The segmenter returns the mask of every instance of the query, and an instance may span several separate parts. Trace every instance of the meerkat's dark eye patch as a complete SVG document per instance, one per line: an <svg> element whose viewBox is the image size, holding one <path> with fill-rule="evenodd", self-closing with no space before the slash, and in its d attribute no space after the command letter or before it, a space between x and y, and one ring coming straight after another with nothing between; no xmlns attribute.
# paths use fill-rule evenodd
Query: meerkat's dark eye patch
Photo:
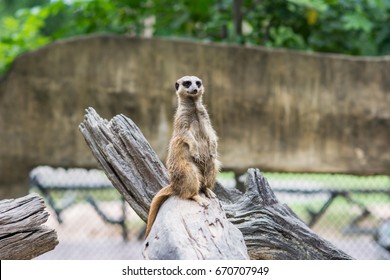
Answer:
<svg viewBox="0 0 390 280"><path fill-rule="evenodd" d="M199 87L201 87L202 83L201 81L196 81L196 85Z"/></svg>
<svg viewBox="0 0 390 280"><path fill-rule="evenodd" d="M192 84L191 81L183 81L182 85L186 88L189 88L191 85Z"/></svg>

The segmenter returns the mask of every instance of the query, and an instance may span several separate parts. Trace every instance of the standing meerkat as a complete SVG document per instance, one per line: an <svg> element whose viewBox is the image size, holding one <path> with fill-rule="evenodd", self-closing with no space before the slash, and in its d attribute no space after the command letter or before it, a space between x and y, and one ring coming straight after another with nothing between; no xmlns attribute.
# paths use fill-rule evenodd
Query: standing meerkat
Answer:
<svg viewBox="0 0 390 280"><path fill-rule="evenodd" d="M220 167L217 150L217 137L215 132L211 125L209 116L203 104L202 99L204 92L204 88L201 80L195 76L184 76L175 82L176 93L178 100L178 105L174 120L173 134L170 141L167 160L166 164L170 178L170 184L159 191L152 200L148 217L145 239L148 235L157 215L159 209L163 202L171 196L176 195L183 199L191 199L196 201L200 205L204 207L208 206L209 202L198 194L202 191L208 198L216 196L211 190L214 186Z"/></svg>

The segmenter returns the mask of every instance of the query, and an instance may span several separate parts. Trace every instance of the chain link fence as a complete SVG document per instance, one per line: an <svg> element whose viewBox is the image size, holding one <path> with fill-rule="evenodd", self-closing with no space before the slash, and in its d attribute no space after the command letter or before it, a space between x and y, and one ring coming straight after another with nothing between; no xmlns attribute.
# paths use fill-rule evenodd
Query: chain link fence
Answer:
<svg viewBox="0 0 390 280"><path fill-rule="evenodd" d="M356 259L390 259L390 176L362 176L331 174L298 174L266 173L269 182L280 202L287 204L297 215L319 235L323 237Z"/></svg>
<svg viewBox="0 0 390 280"><path fill-rule="evenodd" d="M50 217L47 223L49 227L55 228L58 234L59 244L54 250L37 258L40 259L142 259L142 247L145 224L121 197L102 171L96 170L51 168L45 165L34 169L30 174L31 191L37 192L45 198ZM357 259L390 259L390 176L362 176L322 174L264 173L280 202L286 204L307 224L318 234ZM227 187L235 187L245 181L245 175L239 177L230 172L222 172L218 180Z"/></svg>

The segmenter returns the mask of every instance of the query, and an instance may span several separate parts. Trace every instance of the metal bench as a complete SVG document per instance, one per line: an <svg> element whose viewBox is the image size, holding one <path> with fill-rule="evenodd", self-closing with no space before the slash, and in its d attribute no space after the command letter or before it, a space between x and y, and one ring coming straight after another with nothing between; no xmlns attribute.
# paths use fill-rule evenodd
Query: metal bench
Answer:
<svg viewBox="0 0 390 280"><path fill-rule="evenodd" d="M105 214L99 206L99 202L94 198L92 194L103 190L115 190L110 181L102 171L95 169L69 168L71 169L57 168L53 168L49 166L38 166L31 171L29 175L30 189L37 188L54 212L57 220L60 224L64 222L60 214L69 207L80 201L80 193L84 194L81 199L89 203L103 220L111 224L116 224L120 225L122 229L123 239L127 241L126 213L125 208L125 199L121 196L122 215L117 219L110 218ZM61 193L60 197L55 199L53 193Z"/></svg>

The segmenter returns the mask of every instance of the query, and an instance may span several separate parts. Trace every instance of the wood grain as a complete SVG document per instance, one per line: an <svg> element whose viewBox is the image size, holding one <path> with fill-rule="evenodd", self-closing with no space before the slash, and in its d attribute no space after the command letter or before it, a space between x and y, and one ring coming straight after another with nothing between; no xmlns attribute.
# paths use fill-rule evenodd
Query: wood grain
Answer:
<svg viewBox="0 0 390 280"><path fill-rule="evenodd" d="M45 210L45 205L43 200L38 194L31 194L17 199L0 200L0 259L31 259L36 257L55 248L58 243L56 231L43 225L47 220L49 215Z"/></svg>

